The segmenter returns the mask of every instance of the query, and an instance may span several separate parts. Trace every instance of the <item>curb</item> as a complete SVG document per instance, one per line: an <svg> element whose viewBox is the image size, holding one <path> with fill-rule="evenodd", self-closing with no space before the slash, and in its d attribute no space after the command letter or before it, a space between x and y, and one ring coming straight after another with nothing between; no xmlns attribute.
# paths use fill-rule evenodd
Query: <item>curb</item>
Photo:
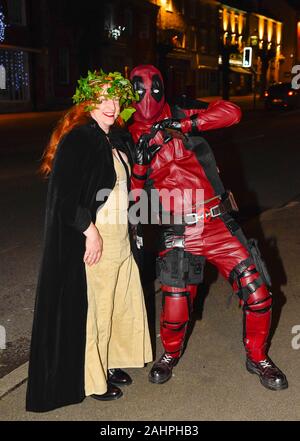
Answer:
<svg viewBox="0 0 300 441"><path fill-rule="evenodd" d="M0 399L1 399L16 388L22 384L27 380L28 374L28 362L27 362L17 368L2 378L0 380Z"/></svg>

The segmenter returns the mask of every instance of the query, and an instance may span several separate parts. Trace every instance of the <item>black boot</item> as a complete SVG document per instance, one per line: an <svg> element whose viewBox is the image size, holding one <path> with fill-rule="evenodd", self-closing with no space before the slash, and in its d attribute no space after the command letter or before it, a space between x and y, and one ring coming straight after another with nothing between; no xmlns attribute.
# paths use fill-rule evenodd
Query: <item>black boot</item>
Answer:
<svg viewBox="0 0 300 441"><path fill-rule="evenodd" d="M154 363L154 364L149 374L149 380L150 382L159 384L164 383L170 379L172 375L172 370L174 366L178 363L179 358L175 358L171 355L167 353L164 353L158 361Z"/></svg>
<svg viewBox="0 0 300 441"><path fill-rule="evenodd" d="M116 386L113 385L108 382L107 385L107 392L103 394L97 395L99 394L95 394L89 395L93 398L97 400L104 401L117 400L115 399L121 398L123 394L121 390Z"/></svg>
<svg viewBox="0 0 300 441"><path fill-rule="evenodd" d="M132 380L130 376L124 371L121 369L116 368L114 369L109 369L108 372L108 381L113 384L119 386L128 385L132 384Z"/></svg>
<svg viewBox="0 0 300 441"><path fill-rule="evenodd" d="M249 372L257 374L259 376L261 384L265 387L272 390L280 390L288 388L288 382L285 375L283 373L272 361L269 357L264 360L259 362L255 362L247 358L246 361L246 367Z"/></svg>

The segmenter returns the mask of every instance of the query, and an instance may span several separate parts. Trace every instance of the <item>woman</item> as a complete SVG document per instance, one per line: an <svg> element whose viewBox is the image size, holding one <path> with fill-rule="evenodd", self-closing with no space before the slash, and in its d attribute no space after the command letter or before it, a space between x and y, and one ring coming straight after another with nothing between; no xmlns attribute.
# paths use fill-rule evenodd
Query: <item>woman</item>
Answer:
<svg viewBox="0 0 300 441"><path fill-rule="evenodd" d="M46 209L45 242L38 284L32 336L26 406L29 411L47 411L61 406L81 402L86 395L101 400L117 399L123 394L116 384L131 384L130 376L119 368L132 367L141 367L152 360L152 354L143 295L138 270L131 251L128 222L119 222L121 215L127 217L129 177L130 173L130 139L124 131L110 129L119 117L121 103L124 108L121 114L126 119L133 112L129 105L135 98L130 82L117 72L107 75L102 71L89 72L87 77L79 80L79 85L73 98L76 104L63 118L53 133L44 157L42 171L50 176ZM97 200L102 189L109 195L106 201ZM114 221L107 224L107 215L113 211L116 215Z"/></svg>

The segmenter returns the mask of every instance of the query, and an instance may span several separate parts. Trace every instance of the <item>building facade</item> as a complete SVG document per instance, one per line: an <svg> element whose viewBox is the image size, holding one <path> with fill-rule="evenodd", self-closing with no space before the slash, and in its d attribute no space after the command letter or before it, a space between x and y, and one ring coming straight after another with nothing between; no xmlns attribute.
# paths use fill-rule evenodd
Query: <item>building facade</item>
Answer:
<svg viewBox="0 0 300 441"><path fill-rule="evenodd" d="M163 73L166 79L166 92L169 99L173 99L176 95L187 94L192 97L217 94L219 87L218 58L219 31L218 22L218 6L219 2L212 0L149 0L159 8L157 20L157 65Z"/></svg>
<svg viewBox="0 0 300 441"><path fill-rule="evenodd" d="M229 95L240 95L252 93L254 88L262 93L268 85L277 81L287 81L291 75L291 69L300 52L300 26L295 9L284 0L228 0L224 1L204 0L148 0L159 7L157 22L157 63L167 80L167 93L169 97L184 93L196 97L224 94L224 89L228 86ZM252 46L253 60L252 69L243 68L243 48Z"/></svg>
<svg viewBox="0 0 300 441"><path fill-rule="evenodd" d="M31 106L31 86L30 81L32 65L32 60L41 54L32 44L33 38L28 26L30 13L28 4L24 1L13 1L0 2L0 111L9 111L12 109L19 108L23 110L30 110Z"/></svg>
<svg viewBox="0 0 300 441"><path fill-rule="evenodd" d="M274 20L273 23L273 38L271 38L272 44L276 53L275 59L274 59L269 68L267 77L269 82L272 82L275 75L275 81L287 81L291 80L291 74L292 68L300 59L297 49L298 43L300 36L300 26L298 18L297 8L293 7L288 1L282 0L278 0L274 1L270 0L261 0L259 6L263 9L265 8L273 16L277 19L276 30ZM272 31L269 21L265 26L264 35L264 39L266 34L269 42ZM298 10L300 10L300 6L299 2L294 2L294 6L298 6Z"/></svg>
<svg viewBox="0 0 300 441"><path fill-rule="evenodd" d="M299 6L296 0L220 0L90 0L82 7L75 6L73 0L0 0L0 112L53 109L70 106L79 75L86 75L88 69L118 70L128 75L132 67L138 64L152 63L159 67L165 77L166 93L169 100L183 94L196 98L223 94L227 87L229 95L246 94L252 92L254 87L263 94L264 89L273 82L290 80L293 65L300 63L300 21ZM253 68L257 75L255 84L252 70L243 68L242 55L244 46L251 46L253 50Z"/></svg>
<svg viewBox="0 0 300 441"><path fill-rule="evenodd" d="M245 10L226 3L220 3L219 10L220 44L220 50L218 62L220 67L220 74L222 78L222 88L219 93L224 95L224 90L227 86L229 96L234 95L245 95L251 93L253 86L253 74L251 70L243 68L243 49L248 46L249 24L250 14Z"/></svg>
<svg viewBox="0 0 300 441"><path fill-rule="evenodd" d="M64 108L72 105L72 97L79 77L87 75L87 71L102 68L106 70L118 70L126 74L136 63L155 63L157 7L147 1L133 0L126 1L126 6L122 0L89 0L81 9L71 0L0 0L0 113L20 111L40 110Z"/></svg>

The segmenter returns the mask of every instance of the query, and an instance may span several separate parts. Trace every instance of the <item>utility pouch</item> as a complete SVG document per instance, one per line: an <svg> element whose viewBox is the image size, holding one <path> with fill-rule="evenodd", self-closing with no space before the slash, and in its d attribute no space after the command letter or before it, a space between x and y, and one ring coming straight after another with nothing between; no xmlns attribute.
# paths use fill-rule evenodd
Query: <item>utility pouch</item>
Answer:
<svg viewBox="0 0 300 441"><path fill-rule="evenodd" d="M205 257L188 254L189 262L188 283L189 284L193 284L197 285L203 282L203 277L205 262Z"/></svg>
<svg viewBox="0 0 300 441"><path fill-rule="evenodd" d="M165 255L157 258L156 263L157 277L161 284L175 287L184 288L188 277L188 273L189 263L188 258L185 254L184 250L179 248L174 248L166 253Z"/></svg>
<svg viewBox="0 0 300 441"><path fill-rule="evenodd" d="M248 240L248 249L254 261L257 270L260 274L263 280L269 288L272 285L271 278L267 269L267 267L263 259L262 258L260 251L258 247L258 242L256 239L252 238Z"/></svg>

